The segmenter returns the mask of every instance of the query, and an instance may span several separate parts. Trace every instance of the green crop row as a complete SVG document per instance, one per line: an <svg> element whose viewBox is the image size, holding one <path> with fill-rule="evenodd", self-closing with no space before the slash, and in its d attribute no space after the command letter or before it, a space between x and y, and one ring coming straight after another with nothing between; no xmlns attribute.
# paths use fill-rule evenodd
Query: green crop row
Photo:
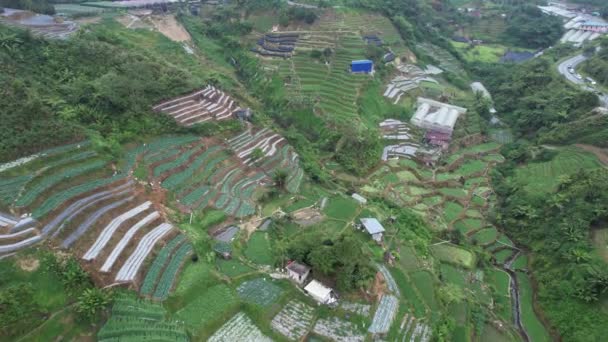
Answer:
<svg viewBox="0 0 608 342"><path fill-rule="evenodd" d="M172 190L176 188L185 181L193 176L196 171L208 160L209 156L221 149L222 148L218 146L214 146L205 151L204 153L199 156L183 171L172 175L165 180L162 184L165 188Z"/></svg>
<svg viewBox="0 0 608 342"><path fill-rule="evenodd" d="M47 214L71 198L92 190L112 183L125 178L124 174L112 177L90 181L90 182L80 184L71 188L55 193L43 202L41 206L33 210L32 216L38 219Z"/></svg>
<svg viewBox="0 0 608 342"><path fill-rule="evenodd" d="M95 161L64 170L54 174L45 177L22 195L16 202L16 206L26 206L30 204L43 193L50 188L58 184L67 179L70 179L101 168L106 165L106 162L102 160L95 160Z"/></svg>
<svg viewBox="0 0 608 342"><path fill-rule="evenodd" d="M151 295L154 289L157 280L172 251L181 243L185 240L185 235L178 235L162 248L161 250L150 267L147 273L141 288L139 292L143 295Z"/></svg>
<svg viewBox="0 0 608 342"><path fill-rule="evenodd" d="M193 204L197 201L204 195L208 192L210 191L210 187L205 185L202 185L191 192L189 193L181 199L181 203L189 206Z"/></svg>
<svg viewBox="0 0 608 342"><path fill-rule="evenodd" d="M33 178L33 175L25 175L7 179L0 179L0 200L1 200L8 204L13 202L19 193L22 188Z"/></svg>
<svg viewBox="0 0 608 342"><path fill-rule="evenodd" d="M157 286L153 296L154 298L163 300L166 299L172 286L175 281L178 272L184 262L186 258L192 251L192 246L188 243L181 246L173 256L164 271Z"/></svg>
<svg viewBox="0 0 608 342"><path fill-rule="evenodd" d="M178 158L170 162L165 163L158 166L154 169L154 176L157 177L165 172L175 168L187 162L190 157L198 151L198 149L190 149L181 154Z"/></svg>

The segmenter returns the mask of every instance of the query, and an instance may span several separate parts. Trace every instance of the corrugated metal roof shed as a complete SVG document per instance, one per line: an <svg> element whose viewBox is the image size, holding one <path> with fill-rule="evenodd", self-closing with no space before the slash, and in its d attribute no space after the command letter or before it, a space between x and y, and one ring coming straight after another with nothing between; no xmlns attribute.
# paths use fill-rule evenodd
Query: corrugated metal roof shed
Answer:
<svg viewBox="0 0 608 342"><path fill-rule="evenodd" d="M375 234L384 232L385 230L381 224L377 219L373 218L361 218L361 222L369 234Z"/></svg>

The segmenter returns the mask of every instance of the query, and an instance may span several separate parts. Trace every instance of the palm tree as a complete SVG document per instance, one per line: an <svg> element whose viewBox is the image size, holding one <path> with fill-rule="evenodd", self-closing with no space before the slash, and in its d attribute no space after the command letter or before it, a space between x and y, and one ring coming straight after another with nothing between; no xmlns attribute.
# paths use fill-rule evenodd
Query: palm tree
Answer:
<svg viewBox="0 0 608 342"><path fill-rule="evenodd" d="M288 175L287 171L282 169L279 169L274 172L272 179L273 177L274 184L277 189L281 190L285 190L285 188L287 184Z"/></svg>

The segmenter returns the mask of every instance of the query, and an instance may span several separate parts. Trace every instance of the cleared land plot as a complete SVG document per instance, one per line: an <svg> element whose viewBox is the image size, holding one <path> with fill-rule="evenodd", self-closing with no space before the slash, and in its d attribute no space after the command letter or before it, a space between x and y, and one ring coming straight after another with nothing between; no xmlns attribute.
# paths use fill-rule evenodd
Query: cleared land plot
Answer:
<svg viewBox="0 0 608 342"><path fill-rule="evenodd" d="M447 263L451 263L455 265L471 269L475 264L476 259L474 254L466 250L459 247L446 244L430 246L432 252L439 260Z"/></svg>
<svg viewBox="0 0 608 342"><path fill-rule="evenodd" d="M283 291L282 289L268 280L262 278L258 278L253 280L247 281L238 286L237 289L238 296L245 301L254 303L261 306L267 306L277 301Z"/></svg>

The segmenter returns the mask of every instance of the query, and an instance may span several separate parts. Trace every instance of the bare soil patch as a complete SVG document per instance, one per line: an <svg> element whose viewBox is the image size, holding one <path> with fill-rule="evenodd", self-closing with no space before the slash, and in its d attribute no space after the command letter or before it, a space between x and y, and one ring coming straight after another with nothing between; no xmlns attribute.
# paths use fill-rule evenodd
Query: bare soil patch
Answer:
<svg viewBox="0 0 608 342"><path fill-rule="evenodd" d="M179 42L190 41L191 39L190 35L180 23L176 19L174 15L170 15L160 16L155 15L148 18L157 30L168 38L174 41Z"/></svg>
<svg viewBox="0 0 608 342"><path fill-rule="evenodd" d="M593 153L600 161L600 162L606 166L608 166L608 149L604 148L600 148L595 146L582 144L577 144L574 146L576 146L586 151Z"/></svg>
<svg viewBox="0 0 608 342"><path fill-rule="evenodd" d="M302 226L308 226L313 225L320 222L324 219L324 215L317 209L312 207L307 207L309 208L304 208L291 213L293 220L298 224Z"/></svg>
<svg viewBox="0 0 608 342"><path fill-rule="evenodd" d="M22 258L17 261L17 265L24 271L28 272L32 272L36 271L39 267L40 266L40 262L37 258L31 257L25 257L23 258Z"/></svg>

